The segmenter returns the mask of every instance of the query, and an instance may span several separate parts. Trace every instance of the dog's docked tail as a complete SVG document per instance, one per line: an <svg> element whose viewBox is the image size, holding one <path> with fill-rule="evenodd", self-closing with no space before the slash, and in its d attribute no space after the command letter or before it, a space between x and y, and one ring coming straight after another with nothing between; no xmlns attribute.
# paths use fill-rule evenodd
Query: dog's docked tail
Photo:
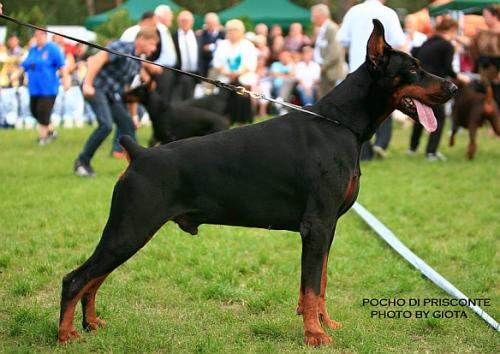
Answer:
<svg viewBox="0 0 500 354"><path fill-rule="evenodd" d="M123 147L125 151L127 156L127 160L130 162L134 160L137 156L141 154L141 152L145 151L146 149L135 142L131 137L127 135L124 135L119 138L119 142L122 147Z"/></svg>

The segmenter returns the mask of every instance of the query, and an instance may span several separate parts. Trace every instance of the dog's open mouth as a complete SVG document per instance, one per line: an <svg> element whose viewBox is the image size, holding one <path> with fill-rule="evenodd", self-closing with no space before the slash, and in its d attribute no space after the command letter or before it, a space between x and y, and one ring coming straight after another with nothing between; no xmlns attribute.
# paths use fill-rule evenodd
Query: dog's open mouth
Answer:
<svg viewBox="0 0 500 354"><path fill-rule="evenodd" d="M411 97L404 97L401 101L400 108L403 112L409 115L414 118L418 118L419 122L423 125L426 130L431 133L437 129L437 122L433 112L432 108L428 106L416 99Z"/></svg>

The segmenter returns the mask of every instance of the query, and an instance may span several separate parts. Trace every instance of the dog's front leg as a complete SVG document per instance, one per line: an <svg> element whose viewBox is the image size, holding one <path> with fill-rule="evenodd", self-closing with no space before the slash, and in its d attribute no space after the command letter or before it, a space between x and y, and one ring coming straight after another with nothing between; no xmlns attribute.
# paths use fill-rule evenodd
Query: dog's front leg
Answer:
<svg viewBox="0 0 500 354"><path fill-rule="evenodd" d="M340 329L343 325L339 322L332 320L329 315L326 306L326 297L327 275L327 270L328 258L329 250L324 257L322 272L321 281L321 286L318 312L319 310L319 318L321 323L328 328L331 328L335 330ZM332 241L333 239L333 233L332 235ZM331 246L331 240L330 243Z"/></svg>
<svg viewBox="0 0 500 354"><path fill-rule="evenodd" d="M306 344L316 346L324 344L328 344L332 341L330 337L326 335L321 327L319 319L321 302L322 275L325 258L327 255L332 236L332 228L325 224L318 218L310 218L301 224L302 249L301 299L299 305L303 316L305 340Z"/></svg>

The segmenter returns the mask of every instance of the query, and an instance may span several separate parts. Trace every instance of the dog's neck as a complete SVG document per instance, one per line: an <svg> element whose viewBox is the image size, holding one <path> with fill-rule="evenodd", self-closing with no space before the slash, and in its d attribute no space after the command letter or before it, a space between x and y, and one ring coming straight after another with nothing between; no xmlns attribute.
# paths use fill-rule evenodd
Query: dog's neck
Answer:
<svg viewBox="0 0 500 354"><path fill-rule="evenodd" d="M336 87L322 99L318 103L319 113L327 117L331 117L339 121L357 135L358 139L362 142L369 140L375 133L379 125L386 119L393 109L389 107L391 100L390 93L386 92L378 87L372 73L365 62L361 67L354 72L348 75L346 79Z"/></svg>
<svg viewBox="0 0 500 354"><path fill-rule="evenodd" d="M149 114L156 117L157 116L161 115L164 111L168 109L169 107L161 98L161 97L157 92L153 91L152 92L148 92L146 96L141 100Z"/></svg>

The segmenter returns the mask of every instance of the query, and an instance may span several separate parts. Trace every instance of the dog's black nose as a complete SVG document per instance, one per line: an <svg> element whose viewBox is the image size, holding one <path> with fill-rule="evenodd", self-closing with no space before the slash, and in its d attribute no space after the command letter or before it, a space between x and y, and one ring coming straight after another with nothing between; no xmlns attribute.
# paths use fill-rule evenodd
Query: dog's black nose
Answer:
<svg viewBox="0 0 500 354"><path fill-rule="evenodd" d="M445 89L452 95L453 95L458 91L458 87L454 83L450 81L446 81L445 84Z"/></svg>

